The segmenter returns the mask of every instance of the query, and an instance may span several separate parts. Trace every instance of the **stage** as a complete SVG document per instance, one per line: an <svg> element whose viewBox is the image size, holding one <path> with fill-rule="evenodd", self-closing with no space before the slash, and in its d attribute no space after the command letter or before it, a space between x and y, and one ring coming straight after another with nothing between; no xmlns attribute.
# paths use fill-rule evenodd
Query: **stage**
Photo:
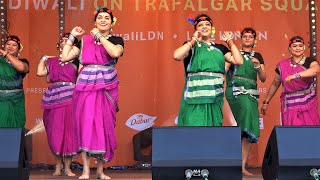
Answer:
<svg viewBox="0 0 320 180"><path fill-rule="evenodd" d="M111 179L124 180L130 180L134 179L141 180L151 180L152 178L151 170L105 170L105 173L111 177ZM81 173L81 171L77 170L72 171L77 175L75 177L59 176L52 176L53 172L52 170L51 170L32 169L29 180L41 180L54 179L59 180L78 179ZM259 168L254 168L250 169L247 169L254 174L254 176L248 177L243 177L244 180L262 180L261 169ZM95 172L96 171L92 170L90 178L95 180Z"/></svg>

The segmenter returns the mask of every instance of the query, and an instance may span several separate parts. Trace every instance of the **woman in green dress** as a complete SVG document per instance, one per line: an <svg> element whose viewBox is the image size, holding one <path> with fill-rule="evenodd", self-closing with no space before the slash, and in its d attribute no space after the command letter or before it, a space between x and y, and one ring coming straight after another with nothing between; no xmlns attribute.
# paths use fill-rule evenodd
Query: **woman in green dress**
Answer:
<svg viewBox="0 0 320 180"><path fill-rule="evenodd" d="M29 71L29 65L27 59L18 59L18 53L22 50L22 46L18 37L12 35L7 38L5 43L4 50L0 48L0 113L0 128L24 128L26 120L25 111L25 101L22 82L24 77Z"/></svg>
<svg viewBox="0 0 320 180"><path fill-rule="evenodd" d="M227 86L226 91L226 98L229 104L238 126L240 126L242 131L242 172L244 175L251 176L252 174L248 172L245 168L246 162L251 148L251 144L257 142L260 134L258 105L259 93L257 87L257 76L261 82L265 82L266 76L265 68L263 59L260 53L253 51L253 48L255 44L256 36L256 31L251 28L244 28L241 33L241 45L242 49L240 51L243 57L244 63L240 66L227 64L227 70L229 67L229 71L226 76L226 82Z"/></svg>
<svg viewBox="0 0 320 180"><path fill-rule="evenodd" d="M222 126L223 116L222 111L224 92L223 88L225 68L225 62L227 61L233 64L240 65L244 62L238 49L232 39L232 34L227 32L222 35L222 40L225 41L229 48L221 44L217 44L212 41L212 20L207 14L200 14L193 21L195 31L191 40L186 42L174 52L174 59L179 61L183 60L186 67L186 81L183 94L181 101L178 123L179 126Z"/></svg>

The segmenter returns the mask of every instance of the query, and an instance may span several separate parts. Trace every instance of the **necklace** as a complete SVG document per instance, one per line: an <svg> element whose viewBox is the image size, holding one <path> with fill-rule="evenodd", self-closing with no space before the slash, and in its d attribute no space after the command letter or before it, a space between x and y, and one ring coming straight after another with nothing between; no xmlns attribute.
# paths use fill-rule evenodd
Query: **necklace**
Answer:
<svg viewBox="0 0 320 180"><path fill-rule="evenodd" d="M61 60L62 54L60 54L59 57L59 62L60 66L63 66L68 64L72 62L73 62L73 60L65 62L62 62Z"/></svg>
<svg viewBox="0 0 320 180"><path fill-rule="evenodd" d="M253 58L255 54L255 51L251 51L249 56L247 53L244 52L246 51L240 50L240 52L244 57L247 61Z"/></svg>
<svg viewBox="0 0 320 180"><path fill-rule="evenodd" d="M297 67L297 64L302 65L305 63L306 58L303 54L303 57L300 59L302 60L300 60L296 63L291 56L290 60L290 66L293 67Z"/></svg>
<svg viewBox="0 0 320 180"><path fill-rule="evenodd" d="M202 42L205 43L207 46L208 44L207 50L210 51L214 50L216 48L214 47L215 43L211 41L209 42ZM202 46L200 42L197 41L198 48L199 47L201 47Z"/></svg>

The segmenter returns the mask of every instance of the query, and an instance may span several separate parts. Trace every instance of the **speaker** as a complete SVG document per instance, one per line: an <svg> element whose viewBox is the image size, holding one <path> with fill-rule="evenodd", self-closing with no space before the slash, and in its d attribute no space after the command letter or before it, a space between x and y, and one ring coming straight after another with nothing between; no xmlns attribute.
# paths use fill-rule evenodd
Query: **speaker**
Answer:
<svg viewBox="0 0 320 180"><path fill-rule="evenodd" d="M145 155L142 153L143 149L150 148L148 147L152 146L152 127L139 132L139 133L133 136L133 142L134 156L134 160L139 161L147 162L151 162L151 154Z"/></svg>
<svg viewBox="0 0 320 180"><path fill-rule="evenodd" d="M203 180L206 175L208 179L241 180L242 178L242 166L241 143L241 131L239 127L153 127L152 146L152 179L156 180L199 179Z"/></svg>
<svg viewBox="0 0 320 180"><path fill-rule="evenodd" d="M292 126L288 127L280 126L275 126L271 134L265 151L262 167L262 175L265 180L277 180L275 179L284 180L295 180L310 179L314 179L310 174L310 170L314 168L316 169L320 169L320 144L318 138L320 134L320 127L312 126L314 127L298 126L300 127Z"/></svg>
<svg viewBox="0 0 320 180"><path fill-rule="evenodd" d="M30 172L29 163L27 159L27 152L25 146L24 129L18 128L0 128L0 179L11 180L28 180Z"/></svg>

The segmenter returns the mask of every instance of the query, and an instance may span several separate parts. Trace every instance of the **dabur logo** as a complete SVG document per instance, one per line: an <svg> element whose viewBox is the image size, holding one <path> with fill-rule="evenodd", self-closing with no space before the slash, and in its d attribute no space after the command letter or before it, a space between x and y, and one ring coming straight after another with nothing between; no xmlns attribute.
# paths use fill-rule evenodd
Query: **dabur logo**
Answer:
<svg viewBox="0 0 320 180"><path fill-rule="evenodd" d="M126 125L130 128L137 130L137 131L141 131L146 129L152 126L153 126L154 122L157 117L157 116L154 117L140 113L133 115L126 121Z"/></svg>

